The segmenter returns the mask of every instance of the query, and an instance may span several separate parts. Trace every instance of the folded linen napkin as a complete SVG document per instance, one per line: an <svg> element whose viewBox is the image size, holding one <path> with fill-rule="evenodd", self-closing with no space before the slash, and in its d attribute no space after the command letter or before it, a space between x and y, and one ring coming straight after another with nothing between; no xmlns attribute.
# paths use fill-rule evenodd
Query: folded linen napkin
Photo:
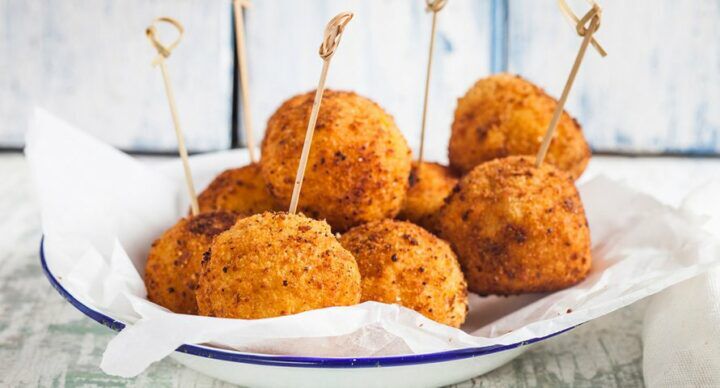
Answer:
<svg viewBox="0 0 720 388"><path fill-rule="evenodd" d="M720 387L720 267L705 274L685 281L653 296L645 316L643 335L644 352L643 357L644 378L648 387ZM720 237L720 181L713 181L689 195L683 204L683 208L708 217L704 229Z"/></svg>

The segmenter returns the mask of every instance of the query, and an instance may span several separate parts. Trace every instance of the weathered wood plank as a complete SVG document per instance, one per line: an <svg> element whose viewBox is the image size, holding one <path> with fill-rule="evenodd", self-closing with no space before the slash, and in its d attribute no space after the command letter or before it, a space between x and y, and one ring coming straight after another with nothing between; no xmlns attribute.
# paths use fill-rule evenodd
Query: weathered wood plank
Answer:
<svg viewBox="0 0 720 388"><path fill-rule="evenodd" d="M602 23L598 38L610 54L604 60L591 49L588 53L568 102L568 110L579 118L593 147L600 150L653 152L720 153L720 45L717 40L720 35L720 1L684 2L665 0L606 0L601 2L604 9ZM509 70L524 75L544 87L555 96L559 95L581 40L560 12L554 1L509 0ZM572 1L579 13L588 8L584 1Z"/></svg>
<svg viewBox="0 0 720 388"><path fill-rule="evenodd" d="M34 105L42 106L116 146L137 149L174 149L176 143L159 70L149 65L155 54L144 34L144 30L155 16L173 16L183 22L186 28L185 38L168 61L188 146L198 151L228 147L231 121L233 65L230 1L205 1L201 0L51 1L0 0L0 146L20 146Z"/></svg>
<svg viewBox="0 0 720 388"><path fill-rule="evenodd" d="M0 0L0 93L0 145L20 146L32 105L42 105L119 147L141 149L172 149L175 145L159 74L146 63L153 54L141 31L153 16L164 14L180 17L189 29L185 40L173 57L171 69L190 147L199 150L228 147L231 110L232 48L230 9L227 3L184 0L69 2ZM590 52L567 107L584 123L589 138L595 149L617 151L720 153L720 47L717 43L720 2L695 2L606 0L600 39L611 54L603 60ZM299 2L284 0L258 1L247 13L252 96L256 130L261 137L267 118L286 97L314 88L321 62L314 55L325 21L339 10L350 9L357 13L330 73L330 87L355 90L374 99L392 113L414 147L417 143L429 19L421 1L388 1L365 2L358 0ZM475 81L508 61L509 70L525 75L558 95L580 40L552 2L494 0L488 1L454 0L441 13L429 118L429 141L444 151L456 99ZM509 57L503 58L503 30L508 27ZM502 23L506 6L508 25Z"/></svg>

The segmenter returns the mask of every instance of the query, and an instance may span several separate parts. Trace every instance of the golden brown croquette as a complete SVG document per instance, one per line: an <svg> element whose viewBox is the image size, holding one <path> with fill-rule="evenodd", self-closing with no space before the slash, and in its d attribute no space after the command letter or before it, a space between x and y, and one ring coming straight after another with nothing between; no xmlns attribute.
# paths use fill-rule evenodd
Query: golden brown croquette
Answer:
<svg viewBox="0 0 720 388"><path fill-rule="evenodd" d="M396 217L405 199L411 165L411 153L406 141L396 126L392 117L379 106L370 100L354 93L327 90L324 94L316 126L299 204L299 211L315 219L324 219L337 231L343 231L353 226L375 220ZM271 117L262 144L261 172L268 185L269 190L283 206L289 205L314 96L314 91L288 99Z"/></svg>
<svg viewBox="0 0 720 388"><path fill-rule="evenodd" d="M442 237L449 241L459 258L471 291L482 295L491 294L507 295L534 292L554 291L576 284L585 278L591 266L590 234L582 202L571 178L565 173L546 163L539 168L534 168L534 157L506 157L479 165L461 180L441 211L439 218Z"/></svg>
<svg viewBox="0 0 720 388"><path fill-rule="evenodd" d="M477 81L458 102L455 114L449 146L449 155L451 167L464 175L478 164L501 157L516 155L535 155L539 147L558 102L535 85L521 77L507 74L498 74ZM546 161L577 179L583 172L590 158L590 149L583 135L580 124L566 112L563 112L547 155Z"/></svg>
<svg viewBox="0 0 720 388"><path fill-rule="evenodd" d="M236 214L228 212L210 212L184 218L162 234L152 245L146 262L145 273L145 283L148 295L148 299L176 313L191 314L197 314L197 305L195 296L203 254L209 249L214 237L232 226L238 218Z"/></svg>
<svg viewBox="0 0 720 388"><path fill-rule="evenodd" d="M438 322L458 328L464 321L467 311L467 285L455 255L448 244L415 224L392 220L383 220L369 223L356 227L342 235L340 241L356 258L362 279L362 301L374 301L399 304L414 310Z"/></svg>
<svg viewBox="0 0 720 388"><path fill-rule="evenodd" d="M447 167L437 163L423 162L420 164L413 162L409 183L409 188L403 208L397 218L410 221L419 225L426 229L434 232L437 228L437 222L436 215L440 208L444 205L444 201L451 193L458 180L454 173Z"/></svg>
<svg viewBox="0 0 720 388"><path fill-rule="evenodd" d="M232 228L217 236L204 261L197 298L200 315L231 318L254 319L294 314L309 310L335 306L353 305L360 301L360 276L357 264L351 253L344 249L332 234L330 227L326 222L313 220L302 215L267 212L240 219Z"/></svg>
<svg viewBox="0 0 720 388"><path fill-rule="evenodd" d="M266 211L279 210L278 206L267 190L265 182L260 173L260 168L258 164L251 164L243 167L226 170L216 177L198 197L198 201L201 212L220 211L220 210L236 212L247 215L257 214Z"/></svg>

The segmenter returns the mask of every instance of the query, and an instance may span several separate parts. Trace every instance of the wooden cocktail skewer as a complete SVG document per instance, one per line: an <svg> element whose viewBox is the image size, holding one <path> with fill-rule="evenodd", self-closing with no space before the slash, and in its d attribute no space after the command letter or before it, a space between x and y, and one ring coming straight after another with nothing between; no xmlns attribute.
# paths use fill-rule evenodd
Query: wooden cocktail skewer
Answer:
<svg viewBox="0 0 720 388"><path fill-rule="evenodd" d="M420 144L418 156L418 165L422 164L424 152L424 144L426 128L427 109L428 103L429 89L433 54L436 32L437 16L439 11L446 5L447 0L426 0L427 7L427 11L432 12L432 23L428 57L426 73L422 115Z"/></svg>
<svg viewBox="0 0 720 388"><path fill-rule="evenodd" d="M289 214L295 214L298 206L299 197L310 150L314 131L323 94L325 88L325 84L330 62L340 42L342 34L346 25L352 18L354 14L347 12L342 12L329 21L325 29L324 37L319 49L319 54L323 61L323 65L313 104L299 163L289 209Z"/></svg>
<svg viewBox="0 0 720 388"><path fill-rule="evenodd" d="M408 183L408 189L403 207L397 217L410 221L429 229L434 229L435 215L444 204L444 200L450 194L457 181L455 174L449 167L441 164L424 161L424 145L426 136L427 118L429 107L429 91L432 72L433 55L436 35L438 14L447 3L447 0L426 0L427 11L432 13L432 23L428 54L423 101L420 141L417 160L412 163Z"/></svg>
<svg viewBox="0 0 720 388"><path fill-rule="evenodd" d="M603 58L607 54L600 44L593 38L593 34L599 29L601 18L601 8L593 1L591 1L592 7L582 18L578 19L576 15L570 9L565 0L558 0L561 9L568 18L576 23L576 30L579 36L584 37L581 45L553 115L536 157L535 167L539 167L542 163L548 151L555 130L558 124L570 91L589 44L592 43L594 47ZM584 26L589 22L589 27Z"/></svg>
<svg viewBox="0 0 720 388"><path fill-rule="evenodd" d="M249 0L233 0L235 27L237 50L238 69L240 78L240 86L243 111L242 110L243 124L245 132L246 144L252 165L258 162L255 146L250 105L248 73L245 36L243 14L243 8L248 8L250 4Z"/></svg>
<svg viewBox="0 0 720 388"><path fill-rule="evenodd" d="M191 206L193 217L199 213L199 208L196 194L188 159L188 156L180 123L173 91L165 61L170 55L173 49L177 47L184 33L184 27L176 20L169 17L161 17L154 20L150 26L146 29L146 34L151 43L159 53L152 62L154 66L159 65L163 78L166 93L177 139L178 145L178 150L182 161L187 187L191 202ZM174 42L167 46L163 45L157 38L157 30L155 25L161 22L167 23L175 27L178 32L178 36Z"/></svg>
<svg viewBox="0 0 720 388"><path fill-rule="evenodd" d="M277 210L276 202L267 189L265 181L260 171L259 158L255 142L249 88L249 74L247 62L245 31L243 15L243 8L251 7L249 0L232 0L234 11L237 62L237 76L241 93L242 105L242 117L245 136L245 144L248 150L250 160L249 164L225 170L213 179L205 189L199 194L198 200L201 212L223 210L249 215L271 210Z"/></svg>

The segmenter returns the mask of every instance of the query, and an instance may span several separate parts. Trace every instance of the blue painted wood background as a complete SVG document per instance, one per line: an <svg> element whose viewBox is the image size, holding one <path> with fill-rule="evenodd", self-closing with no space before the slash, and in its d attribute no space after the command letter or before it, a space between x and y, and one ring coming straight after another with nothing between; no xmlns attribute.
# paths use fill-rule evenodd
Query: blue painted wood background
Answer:
<svg viewBox="0 0 720 388"><path fill-rule="evenodd" d="M143 27L156 15L179 17L189 29L171 65L190 147L198 151L230 147L233 47L230 1L170 0L38 1L0 0L0 146L20 146L29 112L35 103L46 106L113 144L129 149L171 150L174 142L159 74L145 63L152 52L142 36ZM720 24L720 0L681 2L669 0L603 0L604 18L598 37L610 54L604 60L590 50L568 102L568 110L580 120L595 151L720 154ZM328 87L354 90L376 100L392 114L412 145L417 145L430 17L424 10L424 0L255 0L252 8L246 11L251 97L256 137L261 138L267 118L286 97L314 88L322 64L316 54L325 22L341 9L356 12L331 67ZM436 158L443 158L456 101L474 81L496 71L521 73L557 97L581 40L551 0L450 0L440 15L429 114L429 142ZM588 6L583 0L570 1L580 14Z"/></svg>
<svg viewBox="0 0 720 388"><path fill-rule="evenodd" d="M150 64L156 53L146 38L145 29L156 16L174 16L184 23L186 31L185 36L168 61L183 127L189 147L196 150L210 150L229 147L232 109L233 52L231 7L229 1L183 0L92 0L0 0L0 146L22 146L25 132L35 106L41 106L96 136L118 147L139 150L174 150L176 142L160 72Z"/></svg>
<svg viewBox="0 0 720 388"><path fill-rule="evenodd" d="M634 152L673 152L703 154L720 153L720 22L720 0L686 1L658 0L601 0L604 11L598 39L609 53L605 59L590 49L568 101L567 109L581 120L592 147L598 150ZM508 3L508 69L523 74L541 85L555 96L560 94L580 42L571 25L564 20L553 1L512 0ZM571 2L580 15L588 7L584 1Z"/></svg>

